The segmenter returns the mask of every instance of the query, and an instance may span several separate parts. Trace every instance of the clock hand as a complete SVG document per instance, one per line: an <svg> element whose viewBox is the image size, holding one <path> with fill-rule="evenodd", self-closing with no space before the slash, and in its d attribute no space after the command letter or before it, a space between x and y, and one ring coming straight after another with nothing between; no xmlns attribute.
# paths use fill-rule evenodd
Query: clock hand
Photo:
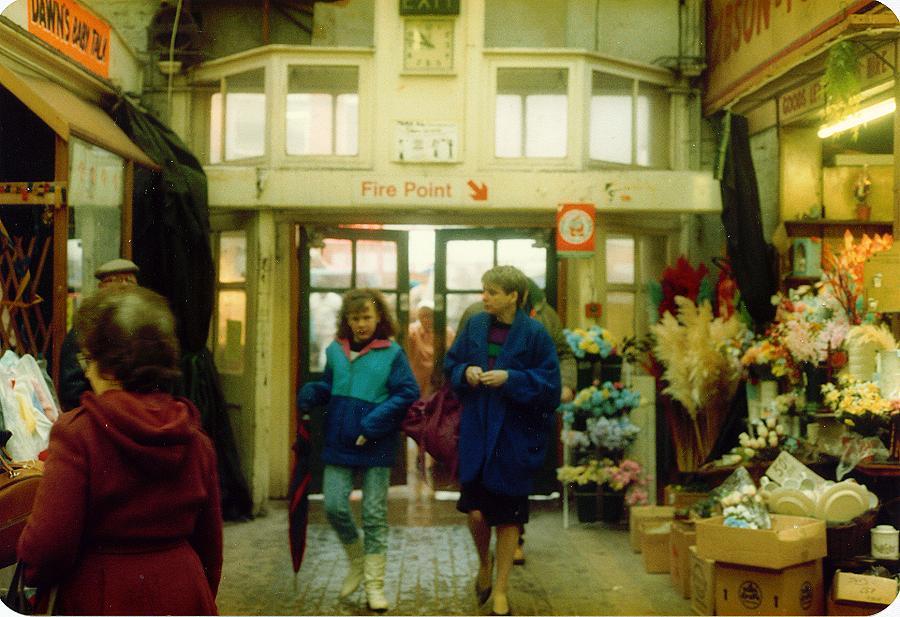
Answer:
<svg viewBox="0 0 900 617"><path fill-rule="evenodd" d="M433 49L435 47L425 35L420 33L419 38L420 36L420 45L425 48L429 48Z"/></svg>

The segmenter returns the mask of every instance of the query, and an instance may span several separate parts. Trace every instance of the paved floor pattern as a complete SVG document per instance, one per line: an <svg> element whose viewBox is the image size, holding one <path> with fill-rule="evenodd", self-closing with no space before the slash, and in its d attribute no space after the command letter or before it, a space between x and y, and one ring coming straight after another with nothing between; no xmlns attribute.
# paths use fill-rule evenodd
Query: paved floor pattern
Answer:
<svg viewBox="0 0 900 617"><path fill-rule="evenodd" d="M645 574L640 555L632 553L624 526L611 528L598 524L575 524L563 530L558 501L534 506L527 534L527 564L513 569L509 599L516 615L691 615L690 604L673 590L667 574ZM324 520L321 502L312 502L306 557L298 576L293 576L287 544L287 509L284 501L271 501L266 515L245 523L229 523L225 530L225 565L217 602L222 615L367 615L364 595L361 590L343 602L337 595L348 565L335 535ZM478 607L474 598L473 584L477 561L463 516L455 511L451 502L391 498L389 508L390 534L385 589L391 608L389 615L486 615L491 603Z"/></svg>

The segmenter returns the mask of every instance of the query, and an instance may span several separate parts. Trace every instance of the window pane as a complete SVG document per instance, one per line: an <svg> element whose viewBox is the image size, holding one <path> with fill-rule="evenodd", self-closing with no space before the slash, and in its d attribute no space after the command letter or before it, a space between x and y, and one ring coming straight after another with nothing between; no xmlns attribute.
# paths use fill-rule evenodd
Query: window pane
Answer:
<svg viewBox="0 0 900 617"><path fill-rule="evenodd" d="M225 160L231 160L260 156L265 153L266 105L264 89L264 69L258 69L230 76L225 79L226 98L225 103Z"/></svg>
<svg viewBox="0 0 900 617"><path fill-rule="evenodd" d="M356 243L357 259L357 272L356 287L370 287L384 289L396 288L398 279L397 270L398 260L396 242L386 241L361 240Z"/></svg>
<svg viewBox="0 0 900 617"><path fill-rule="evenodd" d="M669 164L669 95L665 88L654 84L640 83L637 104L637 164L657 168L667 168Z"/></svg>
<svg viewBox="0 0 900 617"><path fill-rule="evenodd" d="M310 293L309 303L310 307L310 340L308 361L310 372L320 372L324 370L326 361L325 350L334 338L337 330L336 324L342 301L341 295L333 292L326 293Z"/></svg>
<svg viewBox="0 0 900 617"><path fill-rule="evenodd" d="M286 144L287 155L332 155L332 96L327 94L287 94L287 114L286 125L287 129Z"/></svg>
<svg viewBox="0 0 900 617"><path fill-rule="evenodd" d="M546 279L546 248L536 247L533 239L504 239L498 241L497 252L497 263L503 265L514 265L535 282L539 287L544 288Z"/></svg>
<svg viewBox="0 0 900 617"><path fill-rule="evenodd" d="M68 205L70 210L70 225L68 231L68 245L78 249L78 253L66 258L70 263L80 255L80 261L68 277L76 302L82 295L86 296L94 292L98 282L93 275L96 269L105 262L120 256L122 203L124 188L124 160L115 154L73 136L70 140ZM38 253L35 253L33 266L37 264Z"/></svg>
<svg viewBox="0 0 900 617"><path fill-rule="evenodd" d="M565 157L567 149L567 106L568 74L567 69L534 69L502 68L497 70L497 90L495 132L495 155L501 158L522 157L524 152L525 157L557 158Z"/></svg>
<svg viewBox="0 0 900 617"><path fill-rule="evenodd" d="M625 337L634 335L634 316L635 294L628 292L609 292L607 295L607 303L605 308L606 318L606 326L613 334L618 341Z"/></svg>
<svg viewBox="0 0 900 617"><path fill-rule="evenodd" d="M310 284L314 287L338 287L349 288L351 284L352 256L352 244L350 240L325 238L323 248L310 248Z"/></svg>
<svg viewBox="0 0 900 617"><path fill-rule="evenodd" d="M459 240L447 242L447 289L481 289L481 275L494 265L493 241L489 240Z"/></svg>
<svg viewBox="0 0 900 617"><path fill-rule="evenodd" d="M358 68L342 66L291 66L288 70L288 82L286 132L287 153L291 155L358 155Z"/></svg>
<svg viewBox="0 0 900 617"><path fill-rule="evenodd" d="M632 120L633 80L617 76L593 71L592 86L589 149L590 159L629 164L632 162Z"/></svg>
<svg viewBox="0 0 900 617"><path fill-rule="evenodd" d="M335 154L349 156L358 154L358 134L359 130L358 123L358 94L341 94L336 97L335 127Z"/></svg>
<svg viewBox="0 0 900 617"><path fill-rule="evenodd" d="M220 233L218 272L219 270L219 281L223 283L238 283L246 281L246 234L242 231Z"/></svg>
<svg viewBox="0 0 900 617"><path fill-rule="evenodd" d="M508 95L498 94L496 102L495 135L495 156L499 158L517 158L522 156L522 98L517 95Z"/></svg>
<svg viewBox="0 0 900 617"><path fill-rule="evenodd" d="M482 300L482 294L448 293L446 296L446 324L455 332L459 332L459 321L462 315L469 306Z"/></svg>
<svg viewBox="0 0 900 617"><path fill-rule="evenodd" d="M399 323L399 316L397 308L397 293L383 293L384 296L390 311L394 319L395 323ZM401 333L397 332L396 338L400 338Z"/></svg>
<svg viewBox="0 0 900 617"><path fill-rule="evenodd" d="M633 237L609 237L606 241L606 275L608 283L631 284L635 282L635 246Z"/></svg>
<svg viewBox="0 0 900 617"><path fill-rule="evenodd" d="M222 154L222 145L223 137L222 132L223 126L222 122L223 118L223 98L221 93L214 93L210 99L210 141L209 146L210 150L209 157L211 164L221 163Z"/></svg>
<svg viewBox="0 0 900 617"><path fill-rule="evenodd" d="M246 331L245 325L246 319L246 292L242 290L224 290L218 292L217 305L217 336L214 353L216 364L221 372L230 373L242 373L244 366L244 355Z"/></svg>
<svg viewBox="0 0 900 617"><path fill-rule="evenodd" d="M567 141L567 95L529 95L526 99L526 157L562 158L566 157Z"/></svg>

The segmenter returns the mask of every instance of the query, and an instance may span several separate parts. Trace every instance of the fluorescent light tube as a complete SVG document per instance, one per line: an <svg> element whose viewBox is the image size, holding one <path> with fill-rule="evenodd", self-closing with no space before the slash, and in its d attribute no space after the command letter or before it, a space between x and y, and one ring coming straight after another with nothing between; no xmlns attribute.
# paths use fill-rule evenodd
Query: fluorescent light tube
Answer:
<svg viewBox="0 0 900 617"><path fill-rule="evenodd" d="M817 133L818 137L823 139L894 112L896 107L895 98L890 98L859 110L834 123L830 124L822 125Z"/></svg>

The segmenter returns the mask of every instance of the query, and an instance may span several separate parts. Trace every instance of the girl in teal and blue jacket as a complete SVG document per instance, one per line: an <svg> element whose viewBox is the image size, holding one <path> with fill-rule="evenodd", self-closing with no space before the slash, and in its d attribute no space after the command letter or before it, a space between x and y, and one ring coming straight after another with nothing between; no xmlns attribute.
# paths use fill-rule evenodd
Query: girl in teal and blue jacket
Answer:
<svg viewBox="0 0 900 617"><path fill-rule="evenodd" d="M397 331L384 295L373 289L355 289L345 294L338 318L337 338L326 348L326 364L323 380L304 385L298 395L297 406L302 413L314 406L326 404L323 489L327 517L342 543L350 562L350 569L340 592L342 597L349 596L365 579L365 589L369 610L382 612L388 608L383 589L387 544L387 499L390 470L394 463L400 424L410 406L419 397L419 389L402 348L390 339ZM363 539L361 543L350 509L349 500L355 472L361 472L363 491L362 514Z"/></svg>

